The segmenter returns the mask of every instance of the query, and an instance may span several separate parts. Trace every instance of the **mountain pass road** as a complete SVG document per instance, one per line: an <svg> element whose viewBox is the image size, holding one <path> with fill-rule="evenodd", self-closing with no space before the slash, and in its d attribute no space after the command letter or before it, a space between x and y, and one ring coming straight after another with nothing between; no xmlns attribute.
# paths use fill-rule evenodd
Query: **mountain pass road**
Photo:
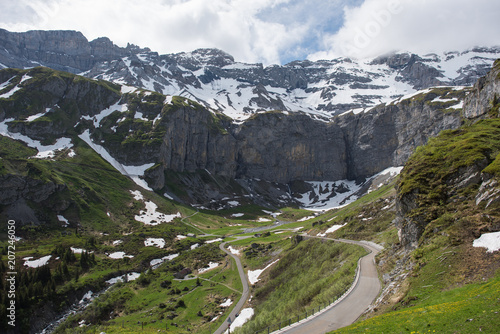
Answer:
<svg viewBox="0 0 500 334"><path fill-rule="evenodd" d="M305 333L310 334L322 334L340 328L347 326L353 323L359 318L375 299L379 294L381 287L374 259L376 255L382 248L378 245L368 242L339 239L334 239L322 238L324 239L360 245L371 253L360 259L359 266L359 277L351 292L345 296L342 300L322 312L317 316L292 325L274 333L301 334Z"/></svg>

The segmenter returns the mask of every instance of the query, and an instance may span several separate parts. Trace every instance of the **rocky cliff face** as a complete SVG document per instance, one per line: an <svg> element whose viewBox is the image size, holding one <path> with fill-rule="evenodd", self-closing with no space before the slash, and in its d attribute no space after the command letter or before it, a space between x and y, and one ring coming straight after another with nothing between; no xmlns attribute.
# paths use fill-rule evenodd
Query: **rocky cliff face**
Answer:
<svg viewBox="0 0 500 334"><path fill-rule="evenodd" d="M93 41L89 42L81 32L71 31L31 31L24 33L12 33L0 28L0 44L2 47L0 51L0 63L7 67L21 68L39 66L40 64L58 70L62 70L74 73L80 73L90 69L98 63L104 61L112 59L116 59L140 52L150 51L147 49L141 49L130 44L127 48L120 48L115 45L107 38L99 38Z"/></svg>
<svg viewBox="0 0 500 334"><path fill-rule="evenodd" d="M488 116L488 114L498 112L498 106L500 94L500 82L499 78L500 74L500 61L497 60L492 69L487 75L481 78L475 83L471 92L466 99L464 107L464 117L470 119L474 119Z"/></svg>
<svg viewBox="0 0 500 334"><path fill-rule="evenodd" d="M336 117L329 121L315 119L304 113L272 112L257 114L242 123L236 123L222 114L207 109L198 103L179 97L172 98L156 93L124 87L40 68L27 71L9 70L0 71L4 88L0 93L9 98L0 98L0 120L6 131L51 144L59 138L76 136L88 130L93 142L109 152L114 159L126 166L155 165L146 175L153 189L163 189L166 183L165 172L192 173L204 171L222 178L248 180L257 179L271 183L279 183L278 189L294 181L333 181L349 179L361 181L389 167L402 165L414 149L442 130L456 128L461 122L458 107L463 91L447 88L429 90L357 113L351 112Z"/></svg>
<svg viewBox="0 0 500 334"><path fill-rule="evenodd" d="M389 167L403 165L417 146L425 144L429 138L438 134L440 130L457 128L460 124L460 110L450 108L446 113L442 105L434 105L430 102L454 90L448 89L442 91L432 91L388 105L382 105L366 112L356 114L350 113L337 117L331 122L322 122L301 114L270 113L256 116L248 120L235 130L234 135L238 143L238 178L256 178L283 183L288 183L294 180L320 181L327 180L335 181L344 179L361 180L376 174ZM458 96L454 103L459 101Z"/></svg>

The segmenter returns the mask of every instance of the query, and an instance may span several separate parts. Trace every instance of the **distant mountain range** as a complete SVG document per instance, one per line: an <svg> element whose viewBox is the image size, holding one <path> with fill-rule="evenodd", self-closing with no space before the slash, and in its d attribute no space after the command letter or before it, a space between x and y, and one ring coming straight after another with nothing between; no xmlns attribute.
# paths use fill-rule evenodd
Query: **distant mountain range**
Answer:
<svg viewBox="0 0 500 334"><path fill-rule="evenodd" d="M161 55L148 49L132 45L122 48L115 45L107 38L100 38L90 42L78 31L32 31L24 33L14 33L0 29L0 67L26 68L40 65L81 75L154 91L167 95L182 96L241 121L256 113L274 110L289 111L302 111L314 117L327 118L354 109L362 109L388 102L421 89L436 86L470 86L487 73L496 58L500 58L500 48L475 48L438 54L421 55L406 53L397 53L366 60L357 60L345 58L316 61L295 61L282 66L276 65L265 67L261 64L248 64L235 61L231 55L216 49L200 49L190 52Z"/></svg>

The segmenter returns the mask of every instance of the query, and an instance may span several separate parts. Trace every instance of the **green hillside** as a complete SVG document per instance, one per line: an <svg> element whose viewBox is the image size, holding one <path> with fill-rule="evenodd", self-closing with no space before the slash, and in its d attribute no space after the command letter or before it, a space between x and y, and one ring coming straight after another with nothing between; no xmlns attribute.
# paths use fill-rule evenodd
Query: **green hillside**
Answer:
<svg viewBox="0 0 500 334"><path fill-rule="evenodd" d="M397 186L399 201L405 203L412 209L405 212L405 220L401 223L403 227L414 224L419 232L418 248L387 251L379 256L379 265L382 270L381 274L393 272L397 266L404 267L401 274L407 279L394 280L400 285L397 289L385 287L392 292L382 297L383 301L373 313L367 315L370 319L336 331L338 333L473 333L481 332L492 333L500 331L499 313L500 309L500 254L488 252L485 248L473 248L473 241L485 233L499 231L500 221L500 203L489 195L495 193L500 175L498 167L498 160L500 149L500 119L495 118L477 121L454 131L446 131L430 141L426 146L420 147L405 166Z"/></svg>

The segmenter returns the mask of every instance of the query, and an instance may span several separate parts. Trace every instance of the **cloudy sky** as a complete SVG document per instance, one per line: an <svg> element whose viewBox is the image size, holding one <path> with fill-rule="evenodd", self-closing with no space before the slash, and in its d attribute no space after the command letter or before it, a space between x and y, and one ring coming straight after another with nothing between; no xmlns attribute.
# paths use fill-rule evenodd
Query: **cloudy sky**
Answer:
<svg viewBox="0 0 500 334"><path fill-rule="evenodd" d="M59 29L80 31L90 40L104 36L108 37L118 46L126 46L128 42L144 47L148 47L162 54L186 51L207 47L219 48L234 56L237 61L270 64L284 64L293 60L309 59L314 60L345 56L359 58L372 57L393 51L434 52L449 50L461 50L476 46L489 46L500 45L500 1L494 0L153 0L0 0L0 27L12 31L24 31L37 29L50 30Z"/></svg>

